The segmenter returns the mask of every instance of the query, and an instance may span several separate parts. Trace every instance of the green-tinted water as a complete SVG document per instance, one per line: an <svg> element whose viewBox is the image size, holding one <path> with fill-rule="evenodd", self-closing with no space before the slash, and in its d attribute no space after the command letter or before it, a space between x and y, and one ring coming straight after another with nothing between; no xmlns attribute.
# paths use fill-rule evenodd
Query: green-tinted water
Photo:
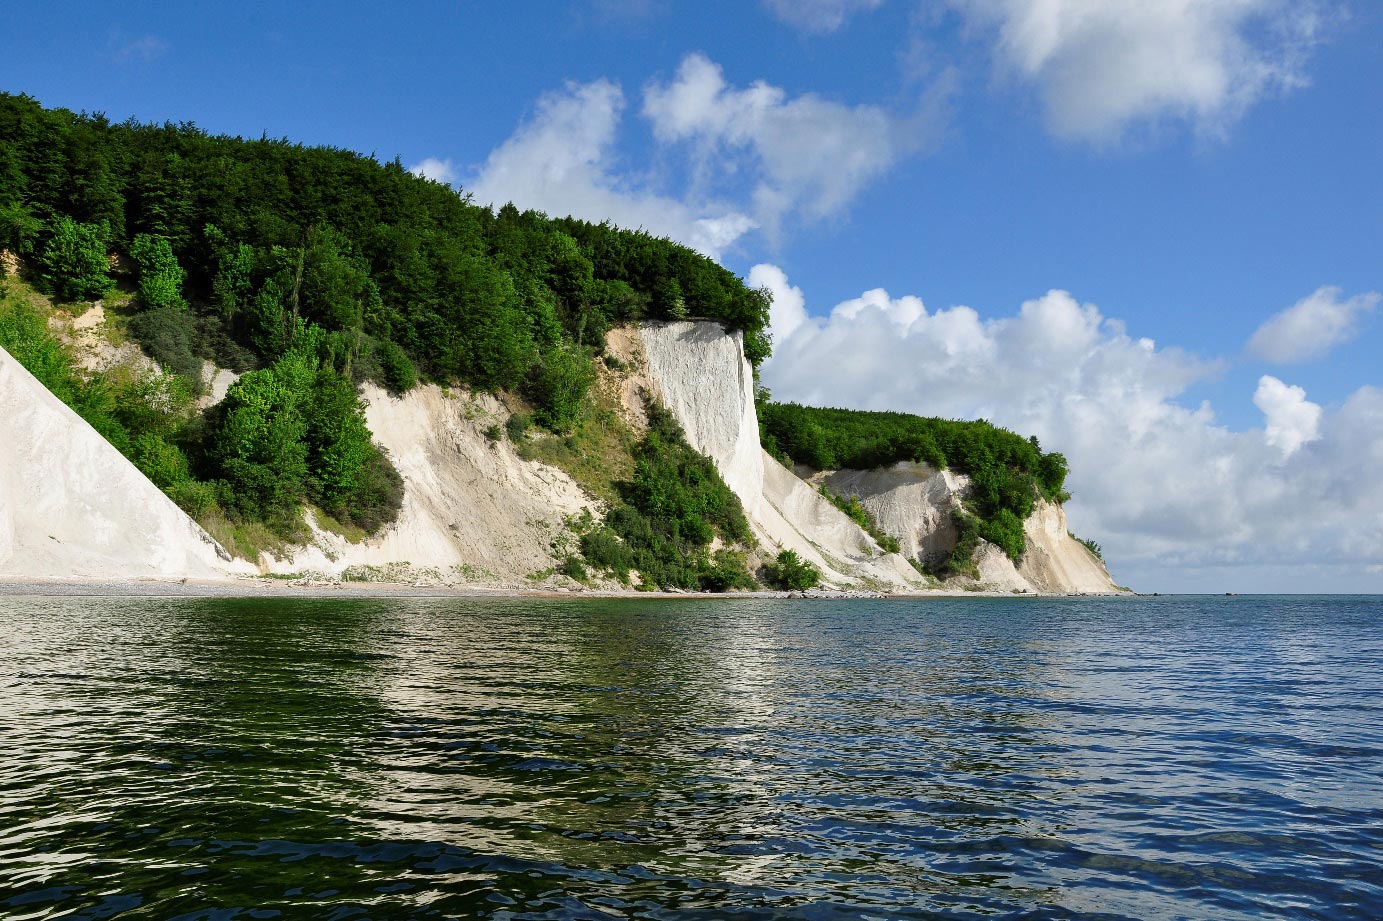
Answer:
<svg viewBox="0 0 1383 921"><path fill-rule="evenodd" d="M1015 913L1030 917L1368 917L1383 914L1379 864L1383 851L1383 604L1377 599L940 600L923 602L84 599L0 598L0 914L6 918L469 917L888 917Z"/></svg>

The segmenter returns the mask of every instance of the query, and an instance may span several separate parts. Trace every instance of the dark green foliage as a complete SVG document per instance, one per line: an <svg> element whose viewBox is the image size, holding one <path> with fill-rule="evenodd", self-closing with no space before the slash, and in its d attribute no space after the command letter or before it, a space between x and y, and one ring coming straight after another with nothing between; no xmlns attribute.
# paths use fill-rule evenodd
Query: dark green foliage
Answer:
<svg viewBox="0 0 1383 921"><path fill-rule="evenodd" d="M376 353L381 375L381 383L392 393L397 396L409 392L417 383L417 373L413 362L399 346L387 339L378 343Z"/></svg>
<svg viewBox="0 0 1383 921"><path fill-rule="evenodd" d="M532 422L531 417L523 413L513 413L505 423L505 431L510 441L517 444L523 441Z"/></svg>
<svg viewBox="0 0 1383 921"><path fill-rule="evenodd" d="M364 408L350 380L320 358L323 337L309 329L301 344L267 369L243 374L213 413L206 451L212 472L227 482L230 508L244 517L264 521L286 535L296 527L298 510L304 501L311 501L336 518L372 531L395 518L402 502L402 480L372 441L364 417Z"/></svg>
<svg viewBox="0 0 1383 921"><path fill-rule="evenodd" d="M21 255L27 255L31 253L42 232L42 222L30 212L28 208L17 202L7 204L0 201L0 249L5 249Z"/></svg>
<svg viewBox="0 0 1383 921"><path fill-rule="evenodd" d="M184 273L177 260L167 239L146 234L138 234L130 245L130 255L138 267L138 281L140 297L147 308L182 307L184 303L181 292L184 279Z"/></svg>
<svg viewBox="0 0 1383 921"><path fill-rule="evenodd" d="M732 544L746 544L752 540L740 501L725 484L710 461L689 447L678 424L667 411L655 405L649 408L650 429L635 451L635 475L620 489L623 503L612 510L604 524L581 537L581 550L587 562L627 581L631 570L637 570L647 586L717 591L754 585L742 557L732 553L710 554L709 547L715 537Z"/></svg>
<svg viewBox="0 0 1383 921"><path fill-rule="evenodd" d="M128 328L131 335L141 346L146 353L168 371L182 375L191 382L200 383L203 363L207 356L207 340L197 318L181 307L173 306L161 306L139 313L131 319Z"/></svg>
<svg viewBox="0 0 1383 921"><path fill-rule="evenodd" d="M108 273L106 250L106 229L99 225L78 223L63 215L53 224L51 234L43 247L40 260L40 275L47 288L59 299L68 301L100 298L111 290L113 283Z"/></svg>
<svg viewBox="0 0 1383 921"><path fill-rule="evenodd" d="M530 372L524 386L524 395L536 406L535 421L558 434L568 432L575 421L589 389L595 378L595 373L589 360L574 348L558 346L546 352Z"/></svg>
<svg viewBox="0 0 1383 921"><path fill-rule="evenodd" d="M816 469L854 468L865 469L887 466L900 461L920 461L938 468L947 466L969 476L972 484L965 504L979 518L980 535L1000 546L1017 562L1026 548L1021 524L1030 515L1039 496L1059 503L1069 497L1063 490L1067 469L1065 457L1058 453L1043 453L1037 440L1021 436L983 421L968 422L916 416L902 413L828 409L763 401L759 405L762 440L770 451Z"/></svg>
<svg viewBox="0 0 1383 921"><path fill-rule="evenodd" d="M820 494L830 501L870 535L886 553L898 553L902 549L897 538L883 531L878 525L871 513L863 506L856 495L841 496L833 493L823 484L819 489Z"/></svg>
<svg viewBox="0 0 1383 921"><path fill-rule="evenodd" d="M802 560L793 550L782 550L776 558L764 564L765 577L770 584L783 590L802 591L815 587L820 582L820 571L812 563Z"/></svg>
<svg viewBox="0 0 1383 921"><path fill-rule="evenodd" d="M587 568L581 559L575 555L567 555L558 571L572 579L579 582L587 582L589 578Z"/></svg>
<svg viewBox="0 0 1383 921"><path fill-rule="evenodd" d="M91 297L104 290L104 264L87 257L106 246L128 252L141 263L141 289L149 306L166 306L178 294L222 319L227 336L271 363L290 348L299 321L352 335L341 369L352 373L370 340L395 343L427 378L488 388L515 387L562 346L600 351L610 324L629 319L690 316L714 319L746 334L746 353L756 365L767 355L768 300L719 265L680 245L648 234L505 207L495 213L440 184L410 175L397 161L385 164L347 151L274 141L208 136L191 125L122 124L39 105L28 97L0 93L0 243L24 253L39 227L63 228L44 268L64 297ZM394 354L380 353L364 364L396 393L409 389L410 376ZM550 414L559 427L566 411L554 405Z"/></svg>

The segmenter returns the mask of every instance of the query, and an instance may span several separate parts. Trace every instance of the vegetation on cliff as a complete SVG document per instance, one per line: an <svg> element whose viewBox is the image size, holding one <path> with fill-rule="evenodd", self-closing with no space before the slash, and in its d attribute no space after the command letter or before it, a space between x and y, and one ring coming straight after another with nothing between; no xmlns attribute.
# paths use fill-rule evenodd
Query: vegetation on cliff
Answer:
<svg viewBox="0 0 1383 921"><path fill-rule="evenodd" d="M0 248L23 258L30 282L60 301L90 300L121 288L133 294L127 332L175 378L184 396L156 417L131 413L103 381L56 370L52 387L196 516L223 515L288 536L301 532L299 510L307 501L369 532L395 517L402 496L398 475L371 440L354 384L371 379L400 394L421 380L522 393L537 424L562 434L577 424L595 376L592 364L612 323L652 318L706 317L745 332L745 351L756 364L768 355L768 296L686 247L643 233L504 207L495 212L446 186L410 174L401 166L339 149L207 135L192 124L144 125L43 107L29 97L0 93ZM671 568L653 577L671 584L710 580L690 517L668 534L641 537L631 518L628 539ZM190 408L207 359L244 373L221 405L200 418ZM33 322L11 319L19 341Z"/></svg>
<svg viewBox="0 0 1383 921"><path fill-rule="evenodd" d="M755 586L742 553L734 548L753 542L740 500L724 482L711 461L688 446L680 426L668 411L654 403L647 407L649 430L633 450L634 471L627 481L617 484L619 495L603 525L586 531L579 545L586 562L626 582L636 570L645 587L695 589L717 591ZM710 549L718 538L724 546L715 552Z"/></svg>
<svg viewBox="0 0 1383 921"><path fill-rule="evenodd" d="M1027 547L1022 524L1032 512L1038 497L1060 502L1067 498L1063 490L1068 464L1061 453L1044 453L1036 438L1026 438L982 420L970 422L924 417L903 413L810 407L762 399L758 406L762 443L774 455L818 470L844 468L867 469L887 466L902 461L923 462L939 469L949 467L970 477L963 544L972 545L976 536L991 541L1017 562ZM965 561L955 560L947 570L959 569Z"/></svg>

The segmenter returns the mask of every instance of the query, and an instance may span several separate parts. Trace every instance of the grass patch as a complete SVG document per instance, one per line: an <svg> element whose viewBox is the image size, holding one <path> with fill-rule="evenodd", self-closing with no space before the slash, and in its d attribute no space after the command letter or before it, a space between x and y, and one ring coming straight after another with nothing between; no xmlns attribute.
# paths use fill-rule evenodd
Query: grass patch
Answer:
<svg viewBox="0 0 1383 921"><path fill-rule="evenodd" d="M266 554L273 558L284 559L288 557L291 549L289 541L263 522L236 520L228 516L218 507L214 507L209 511L197 517L198 523L225 549L233 555L257 565L261 554Z"/></svg>
<svg viewBox="0 0 1383 921"><path fill-rule="evenodd" d="M350 523L344 523L322 510L314 506L310 506L310 512L318 528L322 530L339 536L353 544L362 543L370 535L362 528Z"/></svg>
<svg viewBox="0 0 1383 921"><path fill-rule="evenodd" d="M620 414L618 398L605 387L592 388L568 435L557 435L518 425L508 431L524 459L541 461L565 471L589 494L611 505L621 501L617 484L630 480L635 469L634 450L639 440Z"/></svg>

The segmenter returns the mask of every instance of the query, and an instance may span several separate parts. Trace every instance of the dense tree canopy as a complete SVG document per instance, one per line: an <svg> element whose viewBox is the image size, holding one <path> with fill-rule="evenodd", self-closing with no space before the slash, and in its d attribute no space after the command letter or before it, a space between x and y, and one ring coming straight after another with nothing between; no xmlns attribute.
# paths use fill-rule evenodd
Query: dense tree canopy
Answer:
<svg viewBox="0 0 1383 921"><path fill-rule="evenodd" d="M332 345L357 376L373 375L397 387L412 376L400 370L399 351L427 377L486 388L513 387L566 361L550 354L563 349L600 348L610 324L628 319L706 317L745 331L748 356L757 363L768 354L766 293L749 290L729 271L689 249L645 233L505 207L494 213L441 184L411 175L402 166L339 149L207 135L191 124L143 125L42 107L30 97L0 94L0 246L40 259L54 292L69 298L98 296L109 283L103 259L107 249L133 256L144 301L152 309L189 301L224 327L223 342L237 343L248 351L222 357L270 365L292 347L298 319L338 336ZM542 383L534 391L565 399L571 375L558 386Z"/></svg>

